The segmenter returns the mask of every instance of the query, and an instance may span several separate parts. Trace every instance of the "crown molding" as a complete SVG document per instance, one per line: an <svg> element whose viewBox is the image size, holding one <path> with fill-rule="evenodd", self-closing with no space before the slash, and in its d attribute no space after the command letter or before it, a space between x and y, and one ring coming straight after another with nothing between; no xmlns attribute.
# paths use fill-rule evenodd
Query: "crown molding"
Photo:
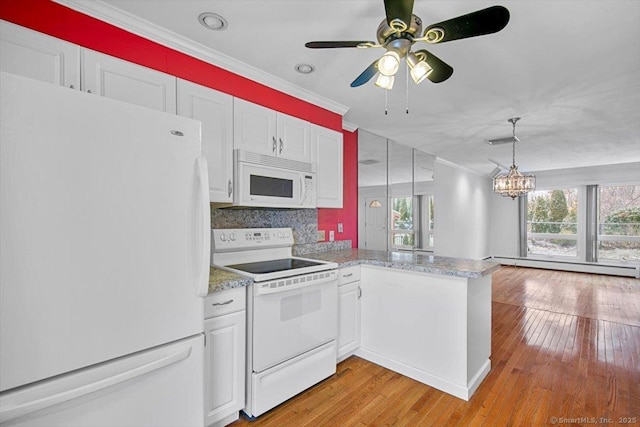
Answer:
<svg viewBox="0 0 640 427"><path fill-rule="evenodd" d="M351 132L355 132L359 127L358 125L347 121L343 119L342 124L343 131L344 130Z"/></svg>
<svg viewBox="0 0 640 427"><path fill-rule="evenodd" d="M166 29L101 1L63 0L53 0L54 2L115 26L129 32L229 71L251 80L343 116L350 108L293 84L215 50Z"/></svg>

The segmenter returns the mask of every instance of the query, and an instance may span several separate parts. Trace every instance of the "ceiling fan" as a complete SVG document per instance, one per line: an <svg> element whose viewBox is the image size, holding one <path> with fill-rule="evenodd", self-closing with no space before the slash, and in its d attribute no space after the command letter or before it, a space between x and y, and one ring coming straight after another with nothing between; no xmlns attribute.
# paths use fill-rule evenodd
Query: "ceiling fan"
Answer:
<svg viewBox="0 0 640 427"><path fill-rule="evenodd" d="M357 87L366 83L377 74L376 85L385 89L391 89L402 58L406 60L412 78L417 85L426 78L435 83L443 82L453 74L453 68L425 49L414 52L410 49L414 43L421 41L431 44L435 44L498 32L507 25L510 15L508 10L501 6L494 6L431 25L422 32L422 19L412 13L414 0L384 0L386 17L379 26L377 32L377 43L369 41L314 41L304 44L308 48L316 49L331 48L384 48L386 52L369 66L351 83L350 87Z"/></svg>

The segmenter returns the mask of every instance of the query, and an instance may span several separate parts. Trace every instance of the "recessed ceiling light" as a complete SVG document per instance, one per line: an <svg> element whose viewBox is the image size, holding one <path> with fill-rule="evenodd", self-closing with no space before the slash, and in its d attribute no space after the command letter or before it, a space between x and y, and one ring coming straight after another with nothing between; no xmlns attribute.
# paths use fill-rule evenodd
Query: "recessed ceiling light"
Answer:
<svg viewBox="0 0 640 427"><path fill-rule="evenodd" d="M315 67L309 64L302 63L295 66L294 69L298 72L302 74L308 74L312 73L315 69Z"/></svg>
<svg viewBox="0 0 640 427"><path fill-rule="evenodd" d="M228 26L228 23L225 18L218 14L214 13L207 12L199 15L198 19L201 24L205 27L212 30L219 31L225 30Z"/></svg>

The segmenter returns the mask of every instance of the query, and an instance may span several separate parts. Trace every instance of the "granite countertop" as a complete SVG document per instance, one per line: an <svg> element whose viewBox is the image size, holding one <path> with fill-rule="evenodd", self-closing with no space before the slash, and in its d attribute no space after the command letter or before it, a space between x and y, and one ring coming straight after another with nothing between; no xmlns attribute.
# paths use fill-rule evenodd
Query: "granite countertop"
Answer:
<svg viewBox="0 0 640 427"><path fill-rule="evenodd" d="M357 249L349 249L304 255L308 258L339 263L340 267L363 264L378 266L435 274L467 278L478 278L492 273L500 268L500 264L496 262L458 258L436 256L425 253L399 252L392 252Z"/></svg>
<svg viewBox="0 0 640 427"><path fill-rule="evenodd" d="M362 264L386 267L426 273L466 278L478 278L492 273L501 267L497 262L437 256L422 253L377 251L360 249L345 249L340 250L306 254L301 257L337 263L341 267L345 267ZM210 267L209 293L234 288L248 286L254 282L251 278L240 275L216 268Z"/></svg>
<svg viewBox="0 0 640 427"><path fill-rule="evenodd" d="M218 291L247 286L253 283L252 279L248 277L233 273L228 271L213 267L210 267L208 294Z"/></svg>

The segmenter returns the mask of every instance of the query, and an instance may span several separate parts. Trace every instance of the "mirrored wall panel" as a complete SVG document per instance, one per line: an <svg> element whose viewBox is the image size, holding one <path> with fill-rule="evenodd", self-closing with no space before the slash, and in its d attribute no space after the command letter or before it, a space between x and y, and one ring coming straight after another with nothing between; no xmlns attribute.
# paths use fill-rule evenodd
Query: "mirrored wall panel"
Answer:
<svg viewBox="0 0 640 427"><path fill-rule="evenodd" d="M433 251L434 206L433 189L435 156L360 129L359 130L358 152L359 184L359 238L358 247L364 249L402 251Z"/></svg>
<svg viewBox="0 0 640 427"><path fill-rule="evenodd" d="M359 129L358 136L358 177L359 221L358 248L388 251L388 224L387 179L387 139Z"/></svg>

